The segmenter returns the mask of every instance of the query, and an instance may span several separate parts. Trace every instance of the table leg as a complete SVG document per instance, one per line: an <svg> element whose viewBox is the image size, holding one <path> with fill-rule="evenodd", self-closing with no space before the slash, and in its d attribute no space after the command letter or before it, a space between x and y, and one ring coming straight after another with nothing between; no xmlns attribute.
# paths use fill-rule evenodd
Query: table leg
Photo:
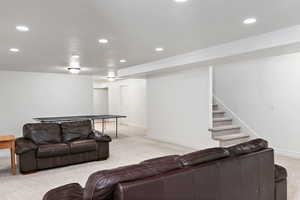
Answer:
<svg viewBox="0 0 300 200"><path fill-rule="evenodd" d="M15 143L13 140L12 145L12 146L10 150L11 150L11 166L12 174L15 175L16 173L16 164L15 149Z"/></svg>
<svg viewBox="0 0 300 200"><path fill-rule="evenodd" d="M104 134L104 123L105 123L103 118L102 121L102 134Z"/></svg>
<svg viewBox="0 0 300 200"><path fill-rule="evenodd" d="M92 127L94 131L95 129L95 122L93 118L92 120Z"/></svg>
<svg viewBox="0 0 300 200"><path fill-rule="evenodd" d="M116 118L116 138L118 138L118 118Z"/></svg>

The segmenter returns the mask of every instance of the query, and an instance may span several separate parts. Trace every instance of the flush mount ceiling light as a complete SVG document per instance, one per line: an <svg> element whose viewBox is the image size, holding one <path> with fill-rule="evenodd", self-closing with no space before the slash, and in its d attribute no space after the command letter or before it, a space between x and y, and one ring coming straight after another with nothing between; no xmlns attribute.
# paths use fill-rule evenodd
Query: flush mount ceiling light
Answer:
<svg viewBox="0 0 300 200"><path fill-rule="evenodd" d="M79 63L71 63L70 67L67 68L68 71L73 74L78 74L79 73L81 69L79 65Z"/></svg>
<svg viewBox="0 0 300 200"><path fill-rule="evenodd" d="M78 55L72 55L73 58L77 59L81 56Z"/></svg>
<svg viewBox="0 0 300 200"><path fill-rule="evenodd" d="M247 25L256 23L257 22L256 18L251 17L253 18L248 18L243 21L243 23Z"/></svg>
<svg viewBox="0 0 300 200"><path fill-rule="evenodd" d="M81 70L80 66L79 57L81 56L77 55L72 55L70 59L70 65L67 69L70 73L74 74L78 74L80 71Z"/></svg>
<svg viewBox="0 0 300 200"><path fill-rule="evenodd" d="M110 82L114 82L116 79L117 78L111 77L107 77L107 80Z"/></svg>
<svg viewBox="0 0 300 200"><path fill-rule="evenodd" d="M70 73L74 74L78 74L80 72L81 68L79 67L69 67L67 68Z"/></svg>
<svg viewBox="0 0 300 200"><path fill-rule="evenodd" d="M19 49L15 48L10 48L9 51L16 53L20 51Z"/></svg>
<svg viewBox="0 0 300 200"><path fill-rule="evenodd" d="M16 25L16 29L21 32L25 32L29 31L29 28L26 26L22 25L18 25L17 27Z"/></svg>
<svg viewBox="0 0 300 200"><path fill-rule="evenodd" d="M126 63L128 61L124 59L122 59L121 58L120 63Z"/></svg>
<svg viewBox="0 0 300 200"><path fill-rule="evenodd" d="M157 52L160 52L164 51L164 48L160 47L158 47L154 50Z"/></svg>
<svg viewBox="0 0 300 200"><path fill-rule="evenodd" d="M173 0L177 3L183 3L189 1L187 0Z"/></svg>
<svg viewBox="0 0 300 200"><path fill-rule="evenodd" d="M102 44L107 44L108 43L108 39L102 38L104 39L99 39L98 42Z"/></svg>
<svg viewBox="0 0 300 200"><path fill-rule="evenodd" d="M108 71L108 73L106 77L104 77L107 81L111 82L122 79L120 78L119 78L116 71Z"/></svg>

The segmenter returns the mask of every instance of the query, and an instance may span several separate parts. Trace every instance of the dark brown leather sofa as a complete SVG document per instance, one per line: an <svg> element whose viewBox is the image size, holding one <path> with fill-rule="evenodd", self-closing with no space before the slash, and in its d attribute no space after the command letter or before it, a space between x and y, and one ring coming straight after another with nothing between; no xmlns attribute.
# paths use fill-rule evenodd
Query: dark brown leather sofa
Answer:
<svg viewBox="0 0 300 200"><path fill-rule="evenodd" d="M90 161L103 160L107 159L109 156L109 143L111 139L108 135L103 135L99 132L92 130L91 122L87 120L88 121L67 122L59 124L51 123L36 123L23 125L23 137L16 139L16 152L18 156L18 163L21 173L28 173L43 169L51 168Z"/></svg>
<svg viewBox="0 0 300 200"><path fill-rule="evenodd" d="M286 170L282 167L274 165L274 154L272 149L268 148L267 142L261 139L257 139L252 141L227 148L216 148L208 149L180 156L176 155L168 156L144 161L139 164L108 170L100 171L94 173L89 177L84 189L77 182L53 189L46 193L43 200L286 200Z"/></svg>

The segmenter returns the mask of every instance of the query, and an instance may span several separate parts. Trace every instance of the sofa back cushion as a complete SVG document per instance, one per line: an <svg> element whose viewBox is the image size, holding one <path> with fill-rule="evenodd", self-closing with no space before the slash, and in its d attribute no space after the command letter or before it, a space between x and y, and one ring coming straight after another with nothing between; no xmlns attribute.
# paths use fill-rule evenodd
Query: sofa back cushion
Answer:
<svg viewBox="0 0 300 200"><path fill-rule="evenodd" d="M268 149L236 157L232 157L189 167L168 172L161 175L139 180L119 183L114 190L114 200L222 200L274 200L274 154L272 149Z"/></svg>
<svg viewBox="0 0 300 200"><path fill-rule="evenodd" d="M159 157L151 159L146 160L141 162L141 164L145 164L160 163L167 163L174 164L180 166L181 166L181 162L177 159L181 156L177 155L169 155L167 156Z"/></svg>
<svg viewBox="0 0 300 200"><path fill-rule="evenodd" d="M83 140L88 139L89 135L92 134L92 128L91 121L89 120L85 120L83 121L67 122L61 123L62 132L63 142L68 142L76 140Z"/></svg>
<svg viewBox="0 0 300 200"><path fill-rule="evenodd" d="M84 200L93 200L91 199L104 200L111 199L116 185L119 183L124 182L138 180L145 178L154 176L168 172L180 168L180 163L179 165L177 160L173 162L169 160L166 162L151 162L123 167L117 168L116 169L100 171L93 174L89 177L85 187L84 196Z"/></svg>
<svg viewBox="0 0 300 200"><path fill-rule="evenodd" d="M25 124L23 127L23 136L27 139L29 139L34 142L34 143L39 145L44 144L48 144L59 143L62 141L61 138L61 130L59 125L54 123L31 123L29 124Z"/></svg>
<svg viewBox="0 0 300 200"><path fill-rule="evenodd" d="M191 166L196 165L207 162L223 158L228 157L229 157L229 153L227 149L223 148L211 148L207 149L194 152L181 156L178 158L181 162L183 166Z"/></svg>
<svg viewBox="0 0 300 200"><path fill-rule="evenodd" d="M256 139L248 142L243 143L233 146L227 148L227 149L230 153L231 156L237 156L245 154L249 154L250 153L255 152L268 148L268 142L262 139Z"/></svg>

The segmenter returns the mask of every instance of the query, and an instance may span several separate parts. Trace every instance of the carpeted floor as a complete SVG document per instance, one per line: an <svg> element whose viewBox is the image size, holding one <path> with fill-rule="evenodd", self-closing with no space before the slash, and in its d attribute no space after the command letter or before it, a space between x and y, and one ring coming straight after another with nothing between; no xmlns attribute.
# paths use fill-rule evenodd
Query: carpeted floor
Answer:
<svg viewBox="0 0 300 200"><path fill-rule="evenodd" d="M124 165L133 164L143 160L159 156L174 154L182 154L193 151L192 149L160 142L149 140L140 134L144 132L140 129L130 127L122 126L120 132L121 133L119 139L115 139L113 130L108 130L109 135L113 136L113 141L111 144L111 156L108 160L104 161L91 162L82 164L47 170L28 175L17 174L16 176L11 176L10 171L9 158L0 158L0 200L41 200L45 192L55 187L63 185L68 183L79 182L83 187L89 175L94 172L99 170L112 168ZM289 175L289 184L288 188L289 192L289 200L300 200L300 170L300 160L293 159L280 156L276 156L277 163L287 167Z"/></svg>

